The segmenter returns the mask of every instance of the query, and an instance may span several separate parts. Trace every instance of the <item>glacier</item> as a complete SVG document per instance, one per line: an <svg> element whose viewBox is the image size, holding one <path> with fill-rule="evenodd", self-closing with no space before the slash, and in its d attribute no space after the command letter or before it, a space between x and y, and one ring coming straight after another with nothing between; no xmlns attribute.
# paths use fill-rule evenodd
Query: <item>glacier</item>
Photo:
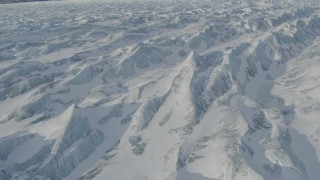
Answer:
<svg viewBox="0 0 320 180"><path fill-rule="evenodd" d="M67 180L79 179L144 180L318 180L320 175L320 3L316 0L225 0L107 1L70 1L0 4L0 180L20 179L32 180L36 179Z"/></svg>

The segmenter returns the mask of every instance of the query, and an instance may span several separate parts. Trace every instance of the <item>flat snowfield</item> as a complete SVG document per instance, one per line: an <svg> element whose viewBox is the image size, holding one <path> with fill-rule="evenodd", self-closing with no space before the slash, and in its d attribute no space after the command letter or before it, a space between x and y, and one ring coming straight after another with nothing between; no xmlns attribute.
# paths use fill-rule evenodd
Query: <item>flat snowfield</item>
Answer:
<svg viewBox="0 0 320 180"><path fill-rule="evenodd" d="M319 180L320 170L320 5L314 1L257 0L253 1L210 0L188 1L177 1L83 2L39 2L0 5L0 180L61 180L89 179L102 180Z"/></svg>

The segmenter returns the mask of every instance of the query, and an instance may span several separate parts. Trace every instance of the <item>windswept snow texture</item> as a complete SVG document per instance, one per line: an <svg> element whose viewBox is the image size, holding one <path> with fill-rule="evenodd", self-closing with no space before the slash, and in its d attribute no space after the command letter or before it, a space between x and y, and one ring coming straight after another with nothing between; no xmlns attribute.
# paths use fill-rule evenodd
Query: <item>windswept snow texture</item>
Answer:
<svg viewBox="0 0 320 180"><path fill-rule="evenodd" d="M17 3L31 2L42 1L51 1L49 0L0 0L0 4L4 4Z"/></svg>
<svg viewBox="0 0 320 180"><path fill-rule="evenodd" d="M71 2L55 2L0 5L0 180L20 179L85 180L93 179L102 180L295 180L319 180L320 176L320 7L317 1L253 0L232 1L226 0L201 0L197 1Z"/></svg>

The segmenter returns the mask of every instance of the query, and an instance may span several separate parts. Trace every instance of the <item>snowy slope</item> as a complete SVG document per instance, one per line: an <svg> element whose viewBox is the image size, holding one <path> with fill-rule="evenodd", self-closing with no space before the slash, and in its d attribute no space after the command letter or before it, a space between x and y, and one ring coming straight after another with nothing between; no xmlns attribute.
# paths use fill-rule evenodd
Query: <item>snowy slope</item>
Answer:
<svg viewBox="0 0 320 180"><path fill-rule="evenodd" d="M55 179L169 180L318 180L320 176L320 79L320 5L315 1L274 1L265 0L251 1L211 0L193 1L185 1L85 2L55 2L0 5L0 179Z"/></svg>

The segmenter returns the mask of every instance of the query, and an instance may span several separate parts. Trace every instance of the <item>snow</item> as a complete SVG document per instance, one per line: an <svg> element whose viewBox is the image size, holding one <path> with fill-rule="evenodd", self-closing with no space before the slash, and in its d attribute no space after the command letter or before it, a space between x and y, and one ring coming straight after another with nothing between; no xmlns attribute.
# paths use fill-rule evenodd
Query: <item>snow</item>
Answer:
<svg viewBox="0 0 320 180"><path fill-rule="evenodd" d="M244 0L235 2L231 0L173 1L70 1L24 3L0 5L0 179L69 179L174 180L258 180L263 179L286 180L317 180L320 175L320 127L319 123L320 97L319 65L320 61L320 3L312 0L300 1L296 0L286 1Z"/></svg>

